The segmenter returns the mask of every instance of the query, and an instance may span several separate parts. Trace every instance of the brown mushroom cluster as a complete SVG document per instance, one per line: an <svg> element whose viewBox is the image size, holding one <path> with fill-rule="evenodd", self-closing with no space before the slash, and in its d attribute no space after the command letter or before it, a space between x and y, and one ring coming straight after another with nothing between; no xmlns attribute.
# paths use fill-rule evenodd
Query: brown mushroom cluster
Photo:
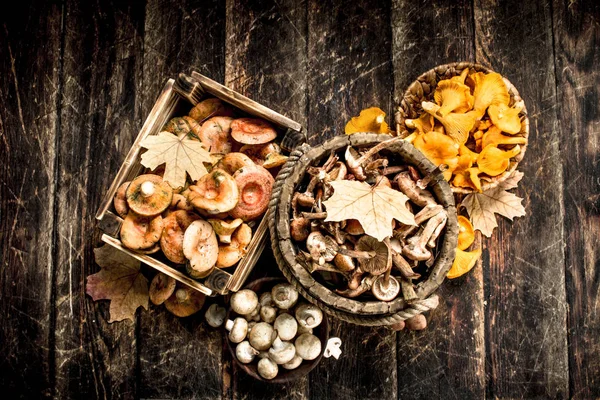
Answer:
<svg viewBox="0 0 600 400"><path fill-rule="evenodd" d="M186 116L172 118L162 129L177 136L200 141L211 154L212 164L206 166L209 172L196 181L188 181L185 186L174 188L162 178L164 167L141 175L119 187L113 202L116 213L124 219L120 232L121 243L127 248L145 254L152 254L161 251L168 260L186 270L191 277L197 279L206 277L216 268L227 268L235 266L244 256L251 241L256 222L266 211L274 182L275 168L280 167L287 159L275 141L278 133L269 122L260 119L243 117L235 118L240 112L217 98L209 98L197 104Z"/></svg>
<svg viewBox="0 0 600 400"><path fill-rule="evenodd" d="M401 296L409 302L417 298L414 287L434 263L437 254L436 247L447 223L447 212L438 202L428 187L439 168L428 176L421 176L413 166L407 165L392 153L384 149L394 141L386 141L370 148L357 148L349 147L343 152L333 153L319 166L308 167L304 181L292 198L291 236L298 246L297 259L315 278L342 296L367 300L374 298L381 301L391 301ZM381 241L366 234L358 219L349 219L339 222L326 221L327 213L325 203L333 194L332 182L338 180L355 180L365 182L372 186L384 185L404 194L409 200L405 205L414 216L415 225L408 225L393 219L393 234Z"/></svg>
<svg viewBox="0 0 600 400"><path fill-rule="evenodd" d="M228 335L228 340L235 344L235 354L238 361L246 365L258 359L257 371L260 376L269 380L277 376L280 368L291 370L298 368L303 362L315 360L322 352L323 348L321 341L312 331L323 322L323 313L317 306L304 302L299 302L299 294L290 284L282 283L274 286L271 290L260 294L248 289L241 290L232 295L230 302L231 310L237 317L224 322ZM208 323L213 327L214 313L206 313Z"/></svg>

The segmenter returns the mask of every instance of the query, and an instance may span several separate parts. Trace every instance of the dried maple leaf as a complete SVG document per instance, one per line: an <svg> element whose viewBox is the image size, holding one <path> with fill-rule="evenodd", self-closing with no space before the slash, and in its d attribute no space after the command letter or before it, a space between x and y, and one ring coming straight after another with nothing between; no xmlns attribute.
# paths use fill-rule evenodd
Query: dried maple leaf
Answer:
<svg viewBox="0 0 600 400"><path fill-rule="evenodd" d="M172 187L176 188L184 186L186 181L186 172L194 182L207 173L204 163L211 163L210 153L205 149L200 141L187 138L184 134L180 139L174 134L165 131L158 134L146 137L140 145L148 150L141 156L141 164L146 167L152 170L164 163L165 165L165 171L163 179L169 183Z"/></svg>
<svg viewBox="0 0 600 400"><path fill-rule="evenodd" d="M385 120L386 113L378 107L371 107L361 111L359 116L353 118L345 125L345 134L351 134L359 132L389 133L389 128Z"/></svg>
<svg viewBox="0 0 600 400"><path fill-rule="evenodd" d="M510 177L495 188L486 191L482 193L472 193L465 197L462 203L465 207L469 215L475 229L480 230L483 235L490 237L494 228L498 226L495 215L498 214L510 219L517 217L524 216L526 213L522 203L522 199L512 193L505 191L516 187L518 183L523 177L523 172L515 171Z"/></svg>
<svg viewBox="0 0 600 400"><path fill-rule="evenodd" d="M128 318L133 320L135 312L140 306L148 310L148 280L140 273L140 262L128 255L108 245L94 249L96 263L101 267L101 271L87 277L86 292L94 300L110 300L110 317L109 322L120 321Z"/></svg>
<svg viewBox="0 0 600 400"><path fill-rule="evenodd" d="M327 211L327 217L324 221L340 221L352 219L358 220L361 224L365 233L381 241L393 234L392 220L395 219L406 225L415 225L414 216L406 207L406 202L410 199L402 193L384 186L371 186L364 182L343 180L330 182L335 191L330 198L323 202Z"/></svg>

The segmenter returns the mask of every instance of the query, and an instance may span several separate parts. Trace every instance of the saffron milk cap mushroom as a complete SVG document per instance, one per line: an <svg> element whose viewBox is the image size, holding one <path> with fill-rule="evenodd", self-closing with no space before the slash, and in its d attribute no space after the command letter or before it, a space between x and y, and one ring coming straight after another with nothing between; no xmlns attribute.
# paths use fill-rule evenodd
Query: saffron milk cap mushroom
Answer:
<svg viewBox="0 0 600 400"><path fill-rule="evenodd" d="M172 295L175 290L176 286L176 281L175 279L164 274L160 272L154 276L151 282L149 289L149 297L152 303L156 305L161 305Z"/></svg>
<svg viewBox="0 0 600 400"><path fill-rule="evenodd" d="M233 121L231 125L231 136L238 142L244 144L263 144L271 141L277 137L277 133L273 126L268 122L264 120L255 118L240 118Z"/></svg>
<svg viewBox="0 0 600 400"><path fill-rule="evenodd" d="M160 239L160 246L165 256L171 261L178 264L185 264L186 260L183 250L184 234L190 224L200 218L196 215L183 210L179 210L170 213L168 216L163 219L163 223L164 227Z"/></svg>
<svg viewBox="0 0 600 400"><path fill-rule="evenodd" d="M189 261L190 272L194 278L202 278L208 276L212 271L216 263L218 255L218 244L216 236L210 224L203 220L196 220L189 225L184 234L183 245L183 252L185 256Z"/></svg>
<svg viewBox="0 0 600 400"><path fill-rule="evenodd" d="M240 218L245 221L250 221L255 219L264 214L268 206L270 199L274 182L273 176L263 167L256 165L241 168L234 173L233 177L239 189L239 200L236 205L229 213L234 218Z"/></svg>
<svg viewBox="0 0 600 400"><path fill-rule="evenodd" d="M243 220L238 218L230 221L228 221L217 219L208 219L208 221L219 238L220 243L228 244L231 243L231 236L236 229L243 223Z"/></svg>
<svg viewBox="0 0 600 400"><path fill-rule="evenodd" d="M124 247L133 250L142 250L149 249L157 244L160 239L164 225L162 217L160 215L153 217L144 217L130 211L122 223L120 233L120 239Z"/></svg>
<svg viewBox="0 0 600 400"><path fill-rule="evenodd" d="M223 246L219 246L219 252L216 265L217 268L226 268L235 265L246 253L246 249L252 238L252 229L246 224L241 224L234 233L230 244Z"/></svg>
<svg viewBox="0 0 600 400"><path fill-rule="evenodd" d="M158 215L168 208L172 200L173 191L170 185L166 182L162 180L160 176L152 174L144 174L135 178L128 187L126 191L126 197L129 208L139 215L148 217Z"/></svg>
<svg viewBox="0 0 600 400"><path fill-rule="evenodd" d="M239 191L236 182L232 176L222 169L216 168L209 173L203 176L193 185L189 189L188 199L195 208L206 210L210 214L216 214L232 210L238 202L239 196Z"/></svg>
<svg viewBox="0 0 600 400"><path fill-rule="evenodd" d="M189 287L178 284L176 289L174 292L164 303L168 311L178 317L187 317L199 311L203 306L205 299L205 295Z"/></svg>
<svg viewBox="0 0 600 400"><path fill-rule="evenodd" d="M188 114L192 118L199 122L201 122L212 116L228 116L230 117L234 115L233 108L227 104L222 102L219 98L213 97L201 101L192 108Z"/></svg>
<svg viewBox="0 0 600 400"><path fill-rule="evenodd" d="M209 151L211 153L215 153L226 154L230 152L232 147L231 142L229 138L231 130L231 124L233 119L229 117L218 116L210 118L203 123L199 133L199 139Z"/></svg>
<svg viewBox="0 0 600 400"><path fill-rule="evenodd" d="M120 185L117 191L113 200L113 203L115 210L120 217L125 218L129 211L129 207L127 203L126 196L126 191L131 182L127 181Z"/></svg>

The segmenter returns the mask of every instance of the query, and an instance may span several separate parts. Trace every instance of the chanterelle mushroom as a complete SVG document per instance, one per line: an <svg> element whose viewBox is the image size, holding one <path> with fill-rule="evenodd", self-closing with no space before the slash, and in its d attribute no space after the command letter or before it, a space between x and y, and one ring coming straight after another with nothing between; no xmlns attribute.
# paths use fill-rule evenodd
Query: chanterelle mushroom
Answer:
<svg viewBox="0 0 600 400"><path fill-rule="evenodd" d="M178 264L183 264L187 261L183 251L184 233L192 222L200 218L196 215L183 210L179 210L171 213L163 219L164 225L160 241L160 247L167 258L171 261Z"/></svg>
<svg viewBox="0 0 600 400"><path fill-rule="evenodd" d="M236 182L232 176L222 169L217 168L205 175L196 182L196 185L190 186L189 190L188 199L195 208L206 210L210 214L215 214L230 211L237 205L239 197L239 191Z"/></svg>
<svg viewBox="0 0 600 400"><path fill-rule="evenodd" d="M164 224L161 216L159 215L153 218L151 217L144 217L130 211L122 224L120 232L120 239L123 245L128 248L134 250L145 250L149 249L157 244L161 236Z"/></svg>
<svg viewBox="0 0 600 400"><path fill-rule="evenodd" d="M218 244L216 236L210 224L203 220L195 220L185 231L183 243L183 251L185 256L189 261L189 265L190 269L188 270L194 278L203 278L210 274L216 263L218 255Z"/></svg>
<svg viewBox="0 0 600 400"><path fill-rule="evenodd" d="M129 208L139 215L148 217L158 215L168 208L171 203L173 193L172 189L168 183L163 181L160 176L152 174L145 174L139 176L133 180L126 190L126 197Z"/></svg>
<svg viewBox="0 0 600 400"><path fill-rule="evenodd" d="M205 299L205 295L197 291L186 286L180 285L178 284L177 288L173 294L165 301L165 308L173 314L179 317L187 317L199 311L203 306Z"/></svg>

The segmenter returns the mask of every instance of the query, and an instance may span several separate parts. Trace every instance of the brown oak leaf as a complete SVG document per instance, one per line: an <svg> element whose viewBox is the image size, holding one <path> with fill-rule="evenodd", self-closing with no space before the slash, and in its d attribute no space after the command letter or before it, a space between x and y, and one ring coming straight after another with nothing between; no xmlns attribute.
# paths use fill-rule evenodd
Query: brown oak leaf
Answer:
<svg viewBox="0 0 600 400"><path fill-rule="evenodd" d="M474 228L481 231L483 235L490 237L495 227L498 226L495 214L501 215L511 220L516 217L524 216L526 213L524 208L521 203L523 199L507 191L507 190L517 187L518 183L523 177L523 172L515 171L511 176L494 188L481 193L473 193L466 196L462 202L468 213Z"/></svg>
<svg viewBox="0 0 600 400"><path fill-rule="evenodd" d="M140 262L128 255L108 245L94 249L95 261L101 268L100 272L87 277L86 292L95 300L110 300L110 318L108 322L120 321L126 319L134 320L134 315L138 307L148 308L148 281L142 274L140 270Z"/></svg>
<svg viewBox="0 0 600 400"><path fill-rule="evenodd" d="M393 234L392 220L395 219L406 225L415 225L414 215L406 208L408 197L396 190L383 186L371 186L365 182L341 180L330 182L335 191L330 198L322 203L326 206L327 216L326 221L342 221L356 218L361 224L365 233L381 241Z"/></svg>

